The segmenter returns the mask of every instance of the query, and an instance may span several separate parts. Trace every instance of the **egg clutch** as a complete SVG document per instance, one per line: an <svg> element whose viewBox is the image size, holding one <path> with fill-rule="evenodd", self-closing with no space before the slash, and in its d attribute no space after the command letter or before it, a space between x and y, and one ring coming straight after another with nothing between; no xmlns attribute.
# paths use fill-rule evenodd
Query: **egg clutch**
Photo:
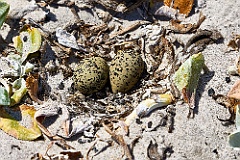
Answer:
<svg viewBox="0 0 240 160"><path fill-rule="evenodd" d="M107 83L109 78L112 91L114 93L120 92L125 93L133 88L139 80L143 72L144 68L144 62L142 58L140 53L135 50L131 49L126 49L122 50L119 50L115 56L110 63L110 67L104 59L100 57L96 57L86 58L79 62L79 63L75 69L73 74L73 78L75 89L79 90L83 94L88 95L99 91L103 89Z"/></svg>

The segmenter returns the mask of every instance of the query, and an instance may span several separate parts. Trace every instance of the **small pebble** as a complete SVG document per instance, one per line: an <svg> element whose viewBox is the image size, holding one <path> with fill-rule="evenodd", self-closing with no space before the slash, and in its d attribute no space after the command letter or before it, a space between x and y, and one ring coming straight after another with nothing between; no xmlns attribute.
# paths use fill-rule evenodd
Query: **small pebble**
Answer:
<svg viewBox="0 0 240 160"><path fill-rule="evenodd" d="M230 77L225 77L225 79L226 83L230 83L231 81Z"/></svg>
<svg viewBox="0 0 240 160"><path fill-rule="evenodd" d="M24 42L27 42L28 39L27 36L24 36L23 39Z"/></svg>
<svg viewBox="0 0 240 160"><path fill-rule="evenodd" d="M148 128L152 128L152 124L153 125L152 121L149 121L147 124Z"/></svg>
<svg viewBox="0 0 240 160"><path fill-rule="evenodd" d="M74 83L72 83L70 87L68 89L68 93L70 94L74 94Z"/></svg>
<svg viewBox="0 0 240 160"><path fill-rule="evenodd" d="M138 124L142 124L142 122L138 117L136 120L137 125Z"/></svg>
<svg viewBox="0 0 240 160"><path fill-rule="evenodd" d="M215 95L215 92L213 88L210 88L208 91L208 96L213 97L211 96Z"/></svg>
<svg viewBox="0 0 240 160"><path fill-rule="evenodd" d="M64 89L64 83L62 81L58 86L59 89L62 90Z"/></svg>

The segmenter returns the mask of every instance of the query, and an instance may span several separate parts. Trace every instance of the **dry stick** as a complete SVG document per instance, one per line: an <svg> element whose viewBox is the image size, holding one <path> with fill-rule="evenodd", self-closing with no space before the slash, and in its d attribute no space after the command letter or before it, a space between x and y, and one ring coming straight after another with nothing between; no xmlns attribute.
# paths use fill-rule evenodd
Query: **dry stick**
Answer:
<svg viewBox="0 0 240 160"><path fill-rule="evenodd" d="M200 12L200 16L198 17L200 17L196 25L196 29L198 29L202 23L206 18L205 14L204 16L202 12Z"/></svg>
<svg viewBox="0 0 240 160"><path fill-rule="evenodd" d="M129 148L127 144L126 144L122 135L118 135L110 130L108 126L103 123L102 124L103 126L106 131L111 135L112 139L113 139L119 144L123 147L124 152L129 159L129 160L133 160L133 157Z"/></svg>
<svg viewBox="0 0 240 160"><path fill-rule="evenodd" d="M71 11L73 14L76 21L75 23L81 23L82 21L76 10L76 8L74 6L75 3L74 2L70 2L66 5L69 7L70 7ZM68 54L70 51L70 49L66 50L67 49L55 41L53 41L54 44L58 46L58 47L64 51L66 51ZM88 52L88 51L81 47L79 47L79 50L84 52Z"/></svg>
<svg viewBox="0 0 240 160"><path fill-rule="evenodd" d="M98 32L96 37L95 38L93 42L93 46L94 45L96 44L99 37L99 36L109 28L107 24L106 25L105 23L101 25L93 28L93 30L97 30L94 32Z"/></svg>
<svg viewBox="0 0 240 160"><path fill-rule="evenodd" d="M89 160L89 155L92 149L94 148L98 141L98 139L96 140L95 141L92 146L88 149L86 156L86 160Z"/></svg>
<svg viewBox="0 0 240 160"><path fill-rule="evenodd" d="M46 151L45 152L45 156L46 154L49 158L50 156L48 154L48 150L49 152L50 148L52 148L52 147L54 143L55 142L50 142L50 143L47 147Z"/></svg>
<svg viewBox="0 0 240 160"><path fill-rule="evenodd" d="M131 146L129 146L132 151L132 153L135 146L137 142L138 144L139 139L143 137L141 136L136 136L138 137L134 138L130 145Z"/></svg>
<svg viewBox="0 0 240 160"><path fill-rule="evenodd" d="M77 22L81 22L82 21L76 10L74 6L74 1L73 3L69 3L68 6L71 7L71 9L70 7L72 14L73 12L74 18L75 18Z"/></svg>
<svg viewBox="0 0 240 160"><path fill-rule="evenodd" d="M64 139L58 136L59 135L54 135L40 122L41 120L40 121L41 117L36 117L35 119L39 128L42 132L43 133L51 140L62 140Z"/></svg>
<svg viewBox="0 0 240 160"><path fill-rule="evenodd" d="M62 143L59 143L52 141L50 143L47 147L46 152L45 150L45 155L47 155L51 160L51 157L48 153L48 151L52 148L54 144L57 145L62 148L65 148L66 150L73 149L75 150L75 148L67 144L66 145L66 141L62 139L62 140L59 141Z"/></svg>
<svg viewBox="0 0 240 160"><path fill-rule="evenodd" d="M108 38L111 39L117 36L122 35L130 31L135 29L144 24L148 24L150 22L143 22L139 21L129 26L123 30L119 31L116 33L115 33Z"/></svg>
<svg viewBox="0 0 240 160"><path fill-rule="evenodd" d="M88 150L86 156L86 160L87 160L89 159L89 155L91 151L92 149L93 151L93 149L99 140L100 141L106 142L104 140L100 139L96 139L93 144ZM102 152L101 149L100 151L94 154L93 156L95 156L101 152ZM107 142L110 147L110 142L111 144L112 143L112 139L111 142L107 141L109 142Z"/></svg>
<svg viewBox="0 0 240 160"><path fill-rule="evenodd" d="M99 155L100 153L107 149L107 147L113 146L112 145L113 140L112 139L108 141L105 141L101 139L98 140L100 141L108 143L107 144L107 146L106 146L94 154L93 156Z"/></svg>
<svg viewBox="0 0 240 160"><path fill-rule="evenodd" d="M42 125L39 121L37 117L36 120L37 124L40 129L47 137L51 138L55 137Z"/></svg>

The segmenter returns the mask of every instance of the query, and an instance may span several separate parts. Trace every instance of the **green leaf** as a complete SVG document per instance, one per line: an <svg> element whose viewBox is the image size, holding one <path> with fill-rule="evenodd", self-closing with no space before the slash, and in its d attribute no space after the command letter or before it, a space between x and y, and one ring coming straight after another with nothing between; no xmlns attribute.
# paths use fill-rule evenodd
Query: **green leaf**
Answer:
<svg viewBox="0 0 240 160"><path fill-rule="evenodd" d="M23 51L23 44L21 39L20 36L17 36L13 38L14 46L18 52L22 53Z"/></svg>
<svg viewBox="0 0 240 160"><path fill-rule="evenodd" d="M37 28L28 28L28 32L30 35L30 39L31 43L30 52L28 53L33 53L39 50L41 46L42 41L41 36L41 34Z"/></svg>
<svg viewBox="0 0 240 160"><path fill-rule="evenodd" d="M0 28L2 26L5 21L6 18L10 8L10 5L4 2L1 2L0 0Z"/></svg>
<svg viewBox="0 0 240 160"><path fill-rule="evenodd" d="M188 96L183 98L191 99L197 88L200 75L204 65L204 58L202 53L195 54L188 58L179 68L176 72L174 76L174 82L176 86L179 90L181 93L185 92L185 96Z"/></svg>
<svg viewBox="0 0 240 160"><path fill-rule="evenodd" d="M13 38L14 46L17 50L19 52L22 54L21 62L24 62L28 56L28 55L37 51L40 49L42 41L42 38L40 33L38 29L36 28L31 27L26 25L21 30L20 35Z"/></svg>
<svg viewBox="0 0 240 160"><path fill-rule="evenodd" d="M230 146L235 148L239 148L240 146L240 132L239 131L235 131L237 132L232 133L229 137L228 141Z"/></svg>
<svg viewBox="0 0 240 160"><path fill-rule="evenodd" d="M17 79L13 84L13 88L17 89L15 90L13 95L11 97L11 102L10 106L12 106L20 102L22 98L27 92L26 83L24 79L23 78Z"/></svg>
<svg viewBox="0 0 240 160"><path fill-rule="evenodd" d="M11 108L7 108L10 110L6 110L2 107L1 109L0 107L0 128L8 134L18 139L23 140L33 140L41 136L41 132L39 128L38 127L36 120L34 119L34 115L36 111L33 106L22 105L18 107L13 109ZM16 117L16 115L21 115L18 117Z"/></svg>
<svg viewBox="0 0 240 160"><path fill-rule="evenodd" d="M6 89L5 88L0 86L0 105L10 105L10 100L9 95Z"/></svg>

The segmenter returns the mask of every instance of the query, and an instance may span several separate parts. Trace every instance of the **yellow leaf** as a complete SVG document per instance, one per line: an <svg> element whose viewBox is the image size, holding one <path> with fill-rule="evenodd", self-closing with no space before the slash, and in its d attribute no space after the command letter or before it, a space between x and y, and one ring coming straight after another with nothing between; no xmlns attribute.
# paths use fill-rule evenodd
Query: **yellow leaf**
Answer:
<svg viewBox="0 0 240 160"><path fill-rule="evenodd" d="M14 108L10 108L4 109L2 106L0 109L0 128L8 134L20 140L32 140L36 139L42 135L40 130L38 127L36 120L34 119L34 115L36 111L34 108L34 107L26 105L22 105L18 107L13 109ZM16 115L19 115L17 118Z"/></svg>
<svg viewBox="0 0 240 160"><path fill-rule="evenodd" d="M22 62L24 62L28 56L30 54L35 52L39 50L41 46L42 40L41 34L37 28L34 28L30 26L26 25L21 30L19 36L17 36L13 38L14 46L18 52L20 52L22 55L22 59L21 57Z"/></svg>

